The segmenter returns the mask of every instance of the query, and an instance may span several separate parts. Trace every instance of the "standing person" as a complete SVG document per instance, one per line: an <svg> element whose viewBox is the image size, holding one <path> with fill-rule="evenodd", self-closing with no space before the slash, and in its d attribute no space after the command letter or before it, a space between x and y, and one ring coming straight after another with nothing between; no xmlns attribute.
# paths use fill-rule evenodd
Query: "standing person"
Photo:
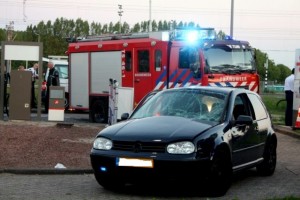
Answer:
<svg viewBox="0 0 300 200"><path fill-rule="evenodd" d="M294 79L294 67L292 70L292 74L288 76L285 80L284 90L285 92L286 103L285 120L285 125L288 126L292 126L293 122L293 103Z"/></svg>
<svg viewBox="0 0 300 200"><path fill-rule="evenodd" d="M4 67L4 95L3 93L4 99L4 104L5 112L8 116L8 99L7 90L7 86L10 81L10 74L11 73L7 72L7 69L5 65Z"/></svg>
<svg viewBox="0 0 300 200"><path fill-rule="evenodd" d="M37 107L35 95L35 80L38 79L38 75L37 70L39 66L38 63L36 63L32 66L34 67L29 68L28 71L31 71L32 75L32 79L31 92L31 108L35 108Z"/></svg>
<svg viewBox="0 0 300 200"><path fill-rule="evenodd" d="M47 79L47 90L45 102L45 113L48 113L49 104L49 100L50 86L60 86L59 78L59 74L58 70L55 69L54 64L52 61L49 61L48 64L48 69L49 71Z"/></svg>

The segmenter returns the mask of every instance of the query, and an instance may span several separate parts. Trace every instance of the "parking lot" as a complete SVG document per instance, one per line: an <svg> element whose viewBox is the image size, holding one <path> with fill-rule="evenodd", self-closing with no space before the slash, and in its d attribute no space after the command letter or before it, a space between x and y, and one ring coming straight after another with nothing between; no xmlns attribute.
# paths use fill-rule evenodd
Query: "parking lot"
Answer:
<svg viewBox="0 0 300 200"><path fill-rule="evenodd" d="M207 199L207 195L200 186L173 182L166 184L159 181L147 185L131 186L127 186L123 191L115 192L105 190L97 184L93 174L59 175L26 175L3 173L0 176L0 199L70 199L74 200L85 199L160 199ZM216 199L265 199L285 197L289 196L300 197L300 159L299 155L300 149L300 140L283 134L278 134L278 158L276 171L272 177L259 177L254 169L235 175L233 183L226 195Z"/></svg>

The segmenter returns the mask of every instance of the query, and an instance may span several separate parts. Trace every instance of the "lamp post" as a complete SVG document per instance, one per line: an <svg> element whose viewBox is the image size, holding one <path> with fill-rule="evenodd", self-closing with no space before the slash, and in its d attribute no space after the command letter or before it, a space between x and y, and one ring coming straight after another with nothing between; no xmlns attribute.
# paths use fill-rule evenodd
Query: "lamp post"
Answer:
<svg viewBox="0 0 300 200"><path fill-rule="evenodd" d="M119 33L121 33L121 19L123 11L122 10L122 5L119 4L118 6L119 8L118 15L120 16L119 27Z"/></svg>

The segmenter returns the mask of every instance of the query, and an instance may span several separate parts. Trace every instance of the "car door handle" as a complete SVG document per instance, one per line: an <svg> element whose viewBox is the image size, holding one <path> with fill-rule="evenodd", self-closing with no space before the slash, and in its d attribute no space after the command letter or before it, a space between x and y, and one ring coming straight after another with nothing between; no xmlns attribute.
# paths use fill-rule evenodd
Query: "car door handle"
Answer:
<svg viewBox="0 0 300 200"><path fill-rule="evenodd" d="M136 84L137 83L140 82L140 79L135 79Z"/></svg>

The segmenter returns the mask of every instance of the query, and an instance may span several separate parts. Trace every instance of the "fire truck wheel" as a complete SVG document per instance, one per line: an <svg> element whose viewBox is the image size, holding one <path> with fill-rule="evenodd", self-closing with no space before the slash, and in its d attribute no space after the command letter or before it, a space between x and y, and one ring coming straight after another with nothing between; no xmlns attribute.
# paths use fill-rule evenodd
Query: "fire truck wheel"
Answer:
<svg viewBox="0 0 300 200"><path fill-rule="evenodd" d="M65 110L68 110L69 108L69 96L66 92L65 97Z"/></svg>
<svg viewBox="0 0 300 200"><path fill-rule="evenodd" d="M99 100L95 100L97 101L93 102L91 111L92 117L92 121L98 123L103 123L107 122L107 114L103 101Z"/></svg>

